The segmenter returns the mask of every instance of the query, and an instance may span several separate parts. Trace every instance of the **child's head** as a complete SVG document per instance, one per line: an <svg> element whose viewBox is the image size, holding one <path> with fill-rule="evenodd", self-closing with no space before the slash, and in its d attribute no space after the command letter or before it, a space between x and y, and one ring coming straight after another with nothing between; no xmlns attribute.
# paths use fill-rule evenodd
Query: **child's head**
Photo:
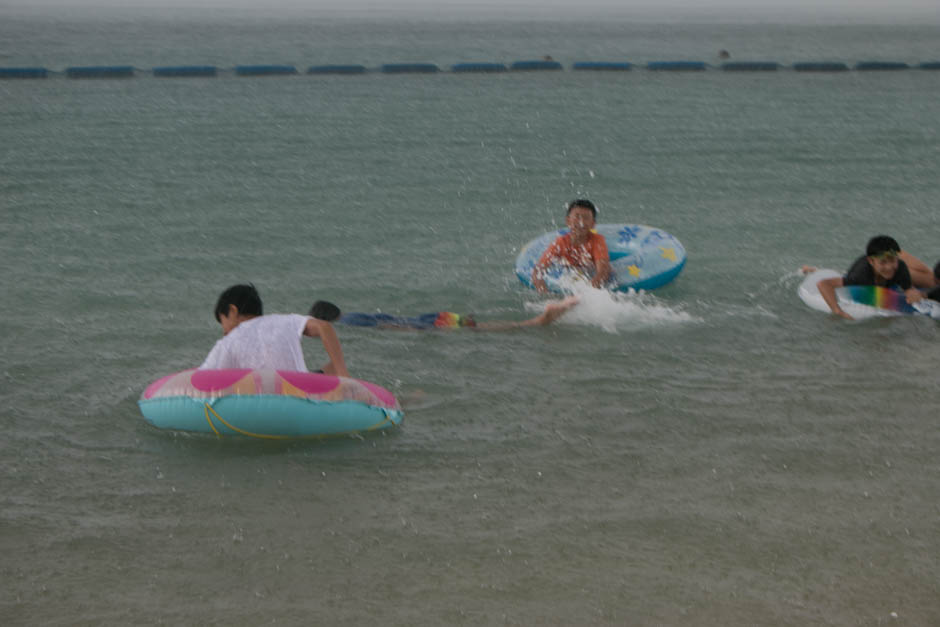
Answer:
<svg viewBox="0 0 940 627"><path fill-rule="evenodd" d="M900 247L896 240L888 236L881 235L872 238L868 243L866 249L866 255L871 266L876 276L889 281L896 273L898 266L898 256L900 252Z"/></svg>
<svg viewBox="0 0 940 627"><path fill-rule="evenodd" d="M332 322L338 319L341 315L341 310L335 305L327 301L317 300L312 306L309 312L310 317L329 322Z"/></svg>
<svg viewBox="0 0 940 627"><path fill-rule="evenodd" d="M577 199L569 203L566 218L566 223L572 234L579 238L586 236L589 231L595 227L597 209L591 201L583 199Z"/></svg>
<svg viewBox="0 0 940 627"><path fill-rule="evenodd" d="M261 299L255 287L251 284L241 284L228 287L219 297L214 312L216 320L223 325L223 329L226 334L236 325L226 328L228 320L234 316L251 317L263 315L263 308Z"/></svg>
<svg viewBox="0 0 940 627"><path fill-rule="evenodd" d="M596 206L590 200L582 199L575 199L568 203L566 215L570 215L575 208L581 208L589 210L593 217L596 221L597 211Z"/></svg>
<svg viewBox="0 0 940 627"><path fill-rule="evenodd" d="M900 247L897 241L892 237L884 235L879 235L870 239L866 247L866 256L870 257L883 255L889 253L897 256L900 252Z"/></svg>

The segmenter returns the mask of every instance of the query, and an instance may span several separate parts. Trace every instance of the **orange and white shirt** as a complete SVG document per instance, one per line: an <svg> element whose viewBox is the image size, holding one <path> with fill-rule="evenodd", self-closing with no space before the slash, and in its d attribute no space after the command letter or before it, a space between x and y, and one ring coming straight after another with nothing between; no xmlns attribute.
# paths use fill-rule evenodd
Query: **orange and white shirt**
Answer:
<svg viewBox="0 0 940 627"><path fill-rule="evenodd" d="M595 231L591 231L586 242L577 246L571 243L571 232L559 236L546 250L536 264L536 268L544 268L559 260L564 260L567 264L576 269L596 269L599 260L606 260L610 257L604 237Z"/></svg>

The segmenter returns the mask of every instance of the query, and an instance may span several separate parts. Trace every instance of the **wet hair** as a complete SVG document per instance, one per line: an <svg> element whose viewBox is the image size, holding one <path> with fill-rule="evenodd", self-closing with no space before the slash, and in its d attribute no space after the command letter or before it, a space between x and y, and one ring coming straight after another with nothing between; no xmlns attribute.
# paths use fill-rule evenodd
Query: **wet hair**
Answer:
<svg viewBox="0 0 940 627"><path fill-rule="evenodd" d="M870 239L866 247L866 256L876 256L888 252L899 253L901 249L898 243L894 238L884 235L879 235Z"/></svg>
<svg viewBox="0 0 940 627"><path fill-rule="evenodd" d="M323 321L332 322L338 319L341 314L341 310L335 305L327 301L317 300L312 306L309 312L310 316Z"/></svg>
<svg viewBox="0 0 940 627"><path fill-rule="evenodd" d="M940 281L940 261L938 261L933 270L935 278L939 281Z"/></svg>
<svg viewBox="0 0 940 627"><path fill-rule="evenodd" d="M240 284L229 287L220 295L215 308L215 318L219 323L221 314L228 314L230 305L235 305L240 315L255 316L263 315L263 305L257 290L252 284Z"/></svg>
<svg viewBox="0 0 940 627"><path fill-rule="evenodd" d="M596 220L597 212L596 206L590 200L584 199L575 199L568 203L566 215L570 215L572 210L579 207L589 209L592 213L593 216Z"/></svg>

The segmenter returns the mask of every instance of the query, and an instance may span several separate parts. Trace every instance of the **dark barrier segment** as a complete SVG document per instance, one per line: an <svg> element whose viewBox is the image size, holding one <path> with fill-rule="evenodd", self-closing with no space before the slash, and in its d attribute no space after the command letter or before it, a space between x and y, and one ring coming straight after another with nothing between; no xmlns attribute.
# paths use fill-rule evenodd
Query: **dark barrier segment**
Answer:
<svg viewBox="0 0 940 627"><path fill-rule="evenodd" d="M451 69L452 71L458 73L474 72L487 73L505 72L509 70L506 65L502 63L460 63L452 65Z"/></svg>
<svg viewBox="0 0 940 627"><path fill-rule="evenodd" d="M153 75L157 77L210 77L218 75L216 66L161 66L152 68Z"/></svg>
<svg viewBox="0 0 940 627"><path fill-rule="evenodd" d="M849 67L845 63L835 62L802 62L793 64L793 69L798 72L841 72L848 71Z"/></svg>
<svg viewBox="0 0 940 627"><path fill-rule="evenodd" d="M134 76L134 70L133 66L85 66L83 67L70 67L65 70L66 76L70 78L125 78Z"/></svg>
<svg viewBox="0 0 940 627"><path fill-rule="evenodd" d="M241 76L259 76L282 75L293 75L298 73L296 67L288 65L240 65L235 67L235 74Z"/></svg>
<svg viewBox="0 0 940 627"><path fill-rule="evenodd" d="M7 67L0 67L0 79L22 79L47 78L48 72L47 68L33 67Z"/></svg>
<svg viewBox="0 0 940 627"><path fill-rule="evenodd" d="M307 71L308 74L359 74L366 73L367 69L364 65L354 65L348 64L346 65L328 65L310 66Z"/></svg>
<svg viewBox="0 0 940 627"><path fill-rule="evenodd" d="M547 60L530 60L526 61L517 61L512 63L510 69L513 71L542 71L547 70L551 71L563 69L561 64L559 62Z"/></svg>
<svg viewBox="0 0 940 627"><path fill-rule="evenodd" d="M706 65L704 62L692 61L663 61L659 62L651 62L647 64L647 69L651 71L702 71L706 69Z"/></svg>
<svg viewBox="0 0 940 627"><path fill-rule="evenodd" d="M916 68L924 70L940 70L940 61L928 61L913 65L904 62L872 61L857 62L851 69L845 62L795 62L791 68L798 72L846 72L852 69L860 71L886 71ZM502 63L458 63L450 67L454 73L482 72L487 73L514 71L562 70L564 66L553 60L525 60L513 62L509 67ZM136 70L133 66L73 66L65 69L64 75L69 78L125 78L135 76ZM151 68L154 77L198 77L217 76L220 71L216 66L161 66ZM234 73L239 76L293 75L298 74L296 67L289 65L240 65L234 67ZM647 63L646 69L652 71L702 71L710 68L708 64L698 61L656 61ZM0 67L0 79L43 78L59 73L40 67ZM776 71L784 66L776 62L762 61L723 62L720 67L723 71ZM437 65L430 63L396 63L379 66L380 71L386 73L436 73L441 71ZM630 71L635 66L628 62L575 62L570 69L582 71ZM309 67L306 74L362 74L369 71L365 65L318 65Z"/></svg>
<svg viewBox="0 0 940 627"><path fill-rule="evenodd" d="M429 63L397 63L393 64L386 64L381 66L382 73L390 73L394 74L403 73L436 73L441 70L437 65Z"/></svg>
<svg viewBox="0 0 940 627"><path fill-rule="evenodd" d="M899 62L867 61L865 62L860 62L855 65L855 69L859 71L881 71L902 70L909 69L910 66L907 63Z"/></svg>
<svg viewBox="0 0 940 627"><path fill-rule="evenodd" d="M577 62L572 65L572 70L587 71L630 71L634 64L627 62Z"/></svg>
<svg viewBox="0 0 940 627"><path fill-rule="evenodd" d="M781 65L776 62L727 62L722 64L721 68L725 71L777 71Z"/></svg>

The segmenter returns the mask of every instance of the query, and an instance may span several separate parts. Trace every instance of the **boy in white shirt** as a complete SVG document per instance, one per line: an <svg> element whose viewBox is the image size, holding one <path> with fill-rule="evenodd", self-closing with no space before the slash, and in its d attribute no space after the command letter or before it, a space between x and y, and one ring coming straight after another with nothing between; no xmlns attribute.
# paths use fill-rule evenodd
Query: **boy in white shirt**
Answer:
<svg viewBox="0 0 940 627"><path fill-rule="evenodd" d="M234 285L220 295L215 310L215 317L222 327L223 337L215 345L199 369L239 368L307 371L300 342L302 336L319 337L329 358L329 362L321 369L322 373L350 377L346 368L340 343L330 322L296 314L275 314L263 315L263 307L259 294L253 285Z"/></svg>

